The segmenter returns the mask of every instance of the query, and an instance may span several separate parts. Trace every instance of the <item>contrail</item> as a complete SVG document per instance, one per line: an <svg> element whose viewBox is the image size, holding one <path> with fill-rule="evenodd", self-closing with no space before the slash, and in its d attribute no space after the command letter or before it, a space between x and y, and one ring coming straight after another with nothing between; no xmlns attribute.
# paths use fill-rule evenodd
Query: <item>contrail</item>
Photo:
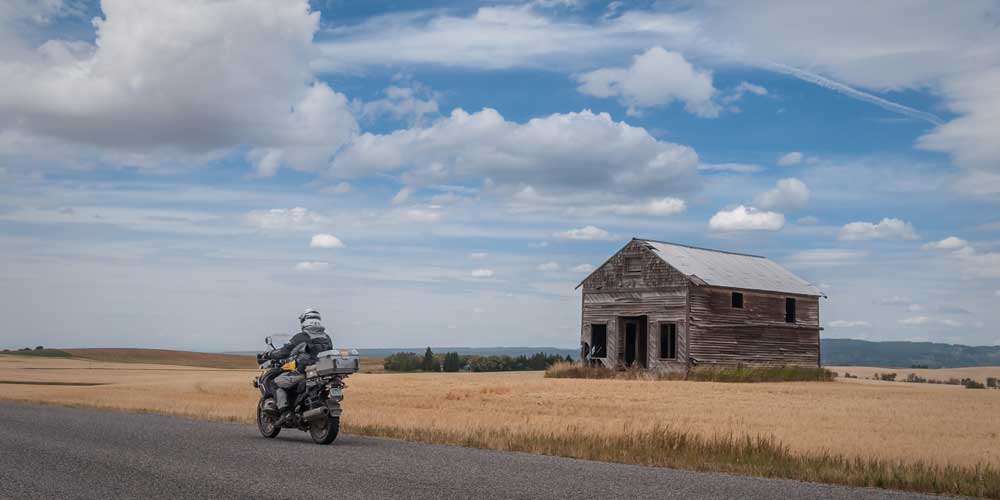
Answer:
<svg viewBox="0 0 1000 500"><path fill-rule="evenodd" d="M869 93L863 92L844 84L805 70L773 62L765 62L762 66L773 71L790 75L807 82L812 83L859 100L873 104L887 110L913 118L925 121L935 125L942 125L945 121L933 114L912 108L890 101Z"/></svg>

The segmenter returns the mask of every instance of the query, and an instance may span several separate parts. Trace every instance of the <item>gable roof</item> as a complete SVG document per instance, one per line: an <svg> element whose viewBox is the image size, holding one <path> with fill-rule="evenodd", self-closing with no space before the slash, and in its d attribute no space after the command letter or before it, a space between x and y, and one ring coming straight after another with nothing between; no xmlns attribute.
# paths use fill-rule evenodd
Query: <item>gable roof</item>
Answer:
<svg viewBox="0 0 1000 500"><path fill-rule="evenodd" d="M703 283L710 286L767 291L812 296L826 296L821 290L772 261L762 256L729 252L645 239L635 239L644 243L662 260L697 283Z"/></svg>

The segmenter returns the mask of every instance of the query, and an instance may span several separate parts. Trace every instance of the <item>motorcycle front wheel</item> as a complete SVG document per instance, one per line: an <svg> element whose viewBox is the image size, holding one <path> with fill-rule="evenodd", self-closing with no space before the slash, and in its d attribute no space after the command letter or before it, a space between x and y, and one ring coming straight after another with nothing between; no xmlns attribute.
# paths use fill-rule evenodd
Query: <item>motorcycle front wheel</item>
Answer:
<svg viewBox="0 0 1000 500"><path fill-rule="evenodd" d="M258 404L256 420L258 429L262 436L266 438L274 438L280 433L281 428L274 425L275 420L273 416L264 411L264 407L265 399L262 398Z"/></svg>
<svg viewBox="0 0 1000 500"><path fill-rule="evenodd" d="M339 432L340 422L340 417L329 416L318 419L312 422L309 429L310 435L315 443L324 445L332 443L336 439Z"/></svg>

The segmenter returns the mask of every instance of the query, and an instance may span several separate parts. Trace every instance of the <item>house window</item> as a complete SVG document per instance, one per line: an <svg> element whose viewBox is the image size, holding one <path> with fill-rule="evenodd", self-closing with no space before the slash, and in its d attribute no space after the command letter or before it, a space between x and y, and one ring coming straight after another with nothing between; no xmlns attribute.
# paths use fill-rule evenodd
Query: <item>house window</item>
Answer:
<svg viewBox="0 0 1000 500"><path fill-rule="evenodd" d="M591 357L596 358L605 358L607 355L606 343L607 344L607 324L591 324Z"/></svg>
<svg viewBox="0 0 1000 500"><path fill-rule="evenodd" d="M743 293L737 292L732 292L731 303L732 308L737 308L742 309L744 306L744 298Z"/></svg>
<svg viewBox="0 0 1000 500"><path fill-rule="evenodd" d="M660 343L659 341L660 358L667 359L676 359L677 355L676 349L677 341L677 331L676 324L672 323L661 323L660 326Z"/></svg>
<svg viewBox="0 0 1000 500"><path fill-rule="evenodd" d="M796 323L796 298L785 298L785 323Z"/></svg>
<svg viewBox="0 0 1000 500"><path fill-rule="evenodd" d="M642 273L642 262L641 258L635 257L630 257L625 259L625 266L626 272L631 274L636 273Z"/></svg>

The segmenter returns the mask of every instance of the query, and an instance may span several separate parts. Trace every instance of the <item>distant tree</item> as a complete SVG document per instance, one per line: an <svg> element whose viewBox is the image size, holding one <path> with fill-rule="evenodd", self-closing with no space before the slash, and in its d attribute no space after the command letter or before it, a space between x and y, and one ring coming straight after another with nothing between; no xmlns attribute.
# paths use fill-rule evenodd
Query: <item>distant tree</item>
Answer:
<svg viewBox="0 0 1000 500"><path fill-rule="evenodd" d="M566 362L571 363L573 362L573 358L569 355L566 355L565 360Z"/></svg>
<svg viewBox="0 0 1000 500"><path fill-rule="evenodd" d="M422 367L421 357L415 353L411 352L398 352L386 357L383 364L385 370L402 372L419 371Z"/></svg>
<svg viewBox="0 0 1000 500"><path fill-rule="evenodd" d="M443 361L443 371L448 372L456 372L460 371L461 367L461 360L459 354L456 352L449 352L445 354Z"/></svg>
<svg viewBox="0 0 1000 500"><path fill-rule="evenodd" d="M437 364L434 356L433 352L430 347L427 347L424 356L422 364L422 370L426 372L437 371L435 368Z"/></svg>
<svg viewBox="0 0 1000 500"><path fill-rule="evenodd" d="M35 350L43 350L44 348L45 347L40 345L35 347Z"/></svg>

